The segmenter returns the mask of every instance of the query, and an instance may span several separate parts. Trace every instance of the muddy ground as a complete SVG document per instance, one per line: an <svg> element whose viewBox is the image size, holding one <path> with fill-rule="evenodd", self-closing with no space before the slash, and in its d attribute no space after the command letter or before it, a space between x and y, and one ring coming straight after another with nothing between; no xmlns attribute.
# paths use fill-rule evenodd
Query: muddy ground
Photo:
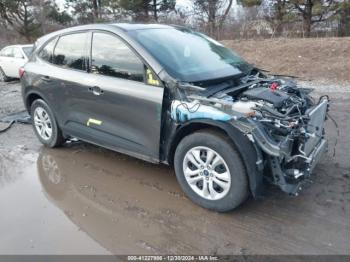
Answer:
<svg viewBox="0 0 350 262"><path fill-rule="evenodd" d="M317 167L312 181L298 197L290 197L273 188L268 188L265 199L259 200L250 199L234 212L223 214L212 212L198 207L184 196L177 183L172 169L166 166L158 166L81 142L70 143L59 149L47 149L41 146L33 133L31 126L16 124L8 131L0 135L0 206L1 214L0 233L0 254L146 254L282 254L350 254L350 164L349 160L350 136L350 88L319 86L317 93L328 93L332 99L331 113L339 125L340 137L331 121L327 121L327 133L330 140L330 150ZM0 116L23 109L19 83L13 82L5 85L0 83Z"/></svg>

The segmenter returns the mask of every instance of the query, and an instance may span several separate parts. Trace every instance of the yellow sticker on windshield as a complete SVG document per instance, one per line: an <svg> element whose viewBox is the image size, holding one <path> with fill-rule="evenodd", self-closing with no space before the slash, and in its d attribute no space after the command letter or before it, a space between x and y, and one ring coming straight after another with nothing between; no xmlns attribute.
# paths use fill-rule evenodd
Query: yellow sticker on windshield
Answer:
<svg viewBox="0 0 350 262"><path fill-rule="evenodd" d="M160 84L158 80L157 79L153 79L155 78L153 72L149 69L146 70L147 84L159 86Z"/></svg>

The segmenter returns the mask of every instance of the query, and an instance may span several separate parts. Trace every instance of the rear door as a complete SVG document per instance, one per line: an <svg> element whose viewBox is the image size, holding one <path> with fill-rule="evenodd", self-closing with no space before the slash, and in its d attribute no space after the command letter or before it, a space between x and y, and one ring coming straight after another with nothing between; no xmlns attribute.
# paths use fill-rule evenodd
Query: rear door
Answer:
<svg viewBox="0 0 350 262"><path fill-rule="evenodd" d="M48 71L44 72L42 79L48 83L47 86L51 89L52 96L57 101L54 101L63 129L73 127L78 123L81 122L84 101L89 98L87 92L89 84L88 83L87 65L88 53L88 42L89 32L76 32L61 36L60 36L55 45L52 58L52 64L55 66Z"/></svg>
<svg viewBox="0 0 350 262"><path fill-rule="evenodd" d="M74 112L79 112L79 119L75 118L75 126L79 120L80 127L76 126L76 131L81 132L79 136L88 140L119 151L129 153L150 160L158 160L159 156L160 131L161 123L161 112L163 96L163 88L151 69L135 51L118 36L105 32L93 32L91 36L91 51L90 72L84 81L85 89L80 89L76 96Z"/></svg>
<svg viewBox="0 0 350 262"><path fill-rule="evenodd" d="M33 74L30 78L38 91L42 94L53 110L60 126L64 130L78 122L80 122L82 109L79 107L84 99L84 91L88 90L87 67L86 65L88 57L88 32L77 32L60 36L50 40L43 46L36 57L36 61L27 63L25 67L26 72Z"/></svg>

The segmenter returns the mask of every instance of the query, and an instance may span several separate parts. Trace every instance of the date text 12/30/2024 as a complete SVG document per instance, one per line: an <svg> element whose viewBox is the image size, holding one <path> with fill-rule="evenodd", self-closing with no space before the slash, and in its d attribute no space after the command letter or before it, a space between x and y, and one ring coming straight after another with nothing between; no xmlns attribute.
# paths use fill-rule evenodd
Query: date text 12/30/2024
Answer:
<svg viewBox="0 0 350 262"><path fill-rule="evenodd" d="M168 255L164 256L160 255L151 256L153 255L148 255L146 256L129 256L127 257L128 261L218 261L220 257L207 255L192 256L188 256Z"/></svg>

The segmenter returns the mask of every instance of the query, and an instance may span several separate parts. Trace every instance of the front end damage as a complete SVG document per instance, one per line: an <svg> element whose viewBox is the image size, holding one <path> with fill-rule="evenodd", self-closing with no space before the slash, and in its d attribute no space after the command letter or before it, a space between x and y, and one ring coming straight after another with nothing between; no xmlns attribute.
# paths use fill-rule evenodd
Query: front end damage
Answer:
<svg viewBox="0 0 350 262"><path fill-rule="evenodd" d="M256 75L240 79L238 84L229 83L204 88L197 85L179 84L179 96L171 104L171 118L178 123L183 123L195 119L208 119L227 122L244 134L253 144L257 152L257 169L263 170L264 178L279 187L288 194L297 195L303 183L308 180L315 166L327 148L327 141L324 136L324 125L329 105L329 100L327 96L321 97L318 101L314 101L310 94L313 90L298 87L293 81L261 76L258 72Z"/></svg>

